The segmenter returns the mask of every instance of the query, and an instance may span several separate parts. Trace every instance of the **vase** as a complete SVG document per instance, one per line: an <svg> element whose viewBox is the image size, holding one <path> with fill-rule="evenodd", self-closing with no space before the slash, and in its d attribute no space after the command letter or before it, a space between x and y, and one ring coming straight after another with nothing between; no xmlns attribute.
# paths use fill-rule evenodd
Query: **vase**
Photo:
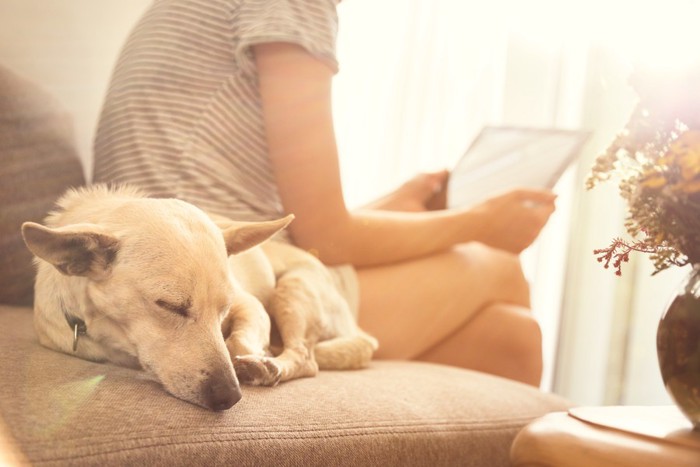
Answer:
<svg viewBox="0 0 700 467"><path fill-rule="evenodd" d="M657 351L662 378L667 390L678 407L692 423L695 430L700 430L700 264L696 264L681 285L676 294L671 300L660 321L657 333Z"/></svg>

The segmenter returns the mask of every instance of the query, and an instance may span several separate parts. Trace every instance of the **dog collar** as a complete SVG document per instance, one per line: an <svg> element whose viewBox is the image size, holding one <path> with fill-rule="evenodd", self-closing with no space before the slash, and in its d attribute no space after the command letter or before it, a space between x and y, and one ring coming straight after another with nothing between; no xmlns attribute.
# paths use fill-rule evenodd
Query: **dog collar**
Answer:
<svg viewBox="0 0 700 467"><path fill-rule="evenodd" d="M64 315L68 324L73 331L73 344L72 348L73 352L77 351L78 342L79 336L87 334L87 327L85 321L73 315L64 312Z"/></svg>

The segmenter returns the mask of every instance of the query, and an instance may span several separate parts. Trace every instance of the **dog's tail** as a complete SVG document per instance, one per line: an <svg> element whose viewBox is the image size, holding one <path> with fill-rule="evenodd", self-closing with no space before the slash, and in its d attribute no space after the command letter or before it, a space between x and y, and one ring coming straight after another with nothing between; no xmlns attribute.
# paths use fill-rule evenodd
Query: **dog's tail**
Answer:
<svg viewBox="0 0 700 467"><path fill-rule="evenodd" d="M360 334L348 337L339 337L320 342L314 347L314 355L320 370L350 370L363 368L368 366L374 352L379 347L376 339L363 332Z"/></svg>

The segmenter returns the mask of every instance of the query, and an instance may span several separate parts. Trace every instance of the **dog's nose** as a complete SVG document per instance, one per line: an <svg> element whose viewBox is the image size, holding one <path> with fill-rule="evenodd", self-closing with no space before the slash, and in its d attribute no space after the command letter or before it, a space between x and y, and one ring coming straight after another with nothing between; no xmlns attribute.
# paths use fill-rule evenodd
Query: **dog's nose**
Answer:
<svg viewBox="0 0 700 467"><path fill-rule="evenodd" d="M243 397L239 386L236 381L231 378L221 377L212 377L205 385L204 390L204 394L205 405L210 409L216 411L221 411L229 409L234 405Z"/></svg>

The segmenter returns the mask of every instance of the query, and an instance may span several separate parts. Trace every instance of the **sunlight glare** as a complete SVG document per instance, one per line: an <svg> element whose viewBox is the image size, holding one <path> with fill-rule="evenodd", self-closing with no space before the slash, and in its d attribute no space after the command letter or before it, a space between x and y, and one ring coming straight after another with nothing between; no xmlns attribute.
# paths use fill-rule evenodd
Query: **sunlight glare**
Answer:
<svg viewBox="0 0 700 467"><path fill-rule="evenodd" d="M96 376L85 379L62 384L55 387L48 393L42 403L48 405L48 409L44 411L44 418L38 423L33 427L38 435L49 436L69 423L72 417L78 414L84 405L93 394L101 382L105 379L106 375L96 375Z"/></svg>
<svg viewBox="0 0 700 467"><path fill-rule="evenodd" d="M579 44L603 47L617 54L621 60L662 71L679 71L700 59L700 50L697 46L697 19L700 15L700 2L692 0L654 0L643 2L628 0L592 0L584 1L540 0L532 2L510 2L510 30L531 39L537 40L551 47Z"/></svg>

